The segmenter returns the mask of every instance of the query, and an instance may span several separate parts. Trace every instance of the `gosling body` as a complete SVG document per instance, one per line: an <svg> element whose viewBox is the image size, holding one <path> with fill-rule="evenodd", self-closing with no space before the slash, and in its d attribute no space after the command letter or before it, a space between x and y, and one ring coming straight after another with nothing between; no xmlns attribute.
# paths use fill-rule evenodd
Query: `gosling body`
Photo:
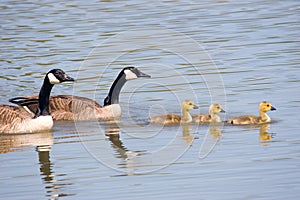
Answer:
<svg viewBox="0 0 300 200"><path fill-rule="evenodd" d="M221 122L221 118L218 115L218 113L223 112L225 112L221 106L220 104L214 103L216 104L211 104L209 110L209 114L200 114L193 117L193 122L198 123L211 123L211 122L215 123L219 123Z"/></svg>
<svg viewBox="0 0 300 200"><path fill-rule="evenodd" d="M267 112L270 111L276 110L276 108L271 105L270 102L269 102L264 101L260 103L259 108L259 116L250 115L246 115L237 117L234 117L226 121L228 122L226 123L238 125L257 124L271 123L271 119L267 114Z"/></svg>
<svg viewBox="0 0 300 200"><path fill-rule="evenodd" d="M173 114L168 114L156 116L149 118L149 122L152 123L164 125L174 125L184 123L191 123L192 121L192 117L189 112L190 110L194 109L198 109L198 107L193 103L195 102L187 100L182 102L182 117L181 115Z"/></svg>

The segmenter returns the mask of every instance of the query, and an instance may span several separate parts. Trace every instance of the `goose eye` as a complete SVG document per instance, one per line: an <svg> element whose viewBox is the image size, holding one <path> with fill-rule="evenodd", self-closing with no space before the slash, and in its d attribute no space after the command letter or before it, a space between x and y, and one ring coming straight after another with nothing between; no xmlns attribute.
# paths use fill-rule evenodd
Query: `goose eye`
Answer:
<svg viewBox="0 0 300 200"><path fill-rule="evenodd" d="M59 75L63 74L59 71L58 71L54 74Z"/></svg>
<svg viewBox="0 0 300 200"><path fill-rule="evenodd" d="M267 107L270 107L269 103L268 105L267 103Z"/></svg>

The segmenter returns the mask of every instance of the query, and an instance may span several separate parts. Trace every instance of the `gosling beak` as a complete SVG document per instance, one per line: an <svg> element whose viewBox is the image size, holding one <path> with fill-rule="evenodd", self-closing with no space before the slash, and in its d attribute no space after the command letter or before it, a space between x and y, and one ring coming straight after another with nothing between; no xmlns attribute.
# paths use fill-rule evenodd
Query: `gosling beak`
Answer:
<svg viewBox="0 0 300 200"><path fill-rule="evenodd" d="M71 77L66 74L65 75L63 82L70 81L75 81L75 79Z"/></svg>
<svg viewBox="0 0 300 200"><path fill-rule="evenodd" d="M138 77L152 78L151 77L151 76L142 72L136 68L134 69L136 70L135 73L137 76Z"/></svg>
<svg viewBox="0 0 300 200"><path fill-rule="evenodd" d="M199 109L199 107L195 105L194 104L193 109Z"/></svg>
<svg viewBox="0 0 300 200"><path fill-rule="evenodd" d="M220 112L225 113L225 109L224 111L222 108Z"/></svg>
<svg viewBox="0 0 300 200"><path fill-rule="evenodd" d="M271 111L276 110L276 108L272 106L271 107L270 111L271 109Z"/></svg>

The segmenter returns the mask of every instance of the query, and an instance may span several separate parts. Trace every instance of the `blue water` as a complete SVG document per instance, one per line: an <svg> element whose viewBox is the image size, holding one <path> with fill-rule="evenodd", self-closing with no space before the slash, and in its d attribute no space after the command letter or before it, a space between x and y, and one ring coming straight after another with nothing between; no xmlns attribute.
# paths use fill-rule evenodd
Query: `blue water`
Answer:
<svg viewBox="0 0 300 200"><path fill-rule="evenodd" d="M119 126L97 122L56 122L52 132L32 134L0 136L0 199L9 199L187 199L298 199L300 180L299 118L300 100L299 88L300 78L299 24L300 5L298 1L165 1L161 2L145 1L59 1L51 0L47 1L0 1L1 16L0 75L0 104L8 104L7 99L17 96L38 94L44 74L52 68L60 68L76 78L78 82L56 85L51 94L71 94L93 98L101 104L112 82L123 67L134 65L153 78L129 81L123 89L120 98L123 116ZM268 113L274 122L267 126L218 126L200 125L163 127L147 124L147 117L165 113L180 113L180 104L183 99L190 99L200 106L200 110L192 110L192 114L207 112L210 103L220 102L226 111L222 119L245 114L258 114L258 103L268 99L277 110Z"/></svg>

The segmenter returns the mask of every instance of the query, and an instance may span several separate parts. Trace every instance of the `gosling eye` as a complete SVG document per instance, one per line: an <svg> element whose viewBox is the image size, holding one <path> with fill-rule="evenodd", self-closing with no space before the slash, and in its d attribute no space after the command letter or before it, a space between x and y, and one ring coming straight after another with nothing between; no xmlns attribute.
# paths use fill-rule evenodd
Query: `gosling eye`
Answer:
<svg viewBox="0 0 300 200"><path fill-rule="evenodd" d="M189 103L189 105L194 105L191 103Z"/></svg>
<svg viewBox="0 0 300 200"><path fill-rule="evenodd" d="M217 107L217 109L220 109L220 107Z"/></svg>
<svg viewBox="0 0 300 200"><path fill-rule="evenodd" d="M265 106L270 107L270 105L268 104Z"/></svg>

